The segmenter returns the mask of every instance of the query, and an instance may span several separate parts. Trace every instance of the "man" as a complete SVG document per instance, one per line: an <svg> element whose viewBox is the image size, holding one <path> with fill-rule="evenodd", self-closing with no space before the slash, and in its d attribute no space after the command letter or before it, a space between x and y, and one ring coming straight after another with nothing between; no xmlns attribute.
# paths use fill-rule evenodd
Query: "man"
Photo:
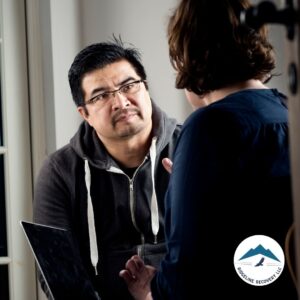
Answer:
<svg viewBox="0 0 300 300"><path fill-rule="evenodd" d="M126 48L120 39L113 42L93 44L82 50L75 58L69 71L69 82L73 98L78 111L84 120L69 144L53 153L45 162L41 170L35 186L34 213L34 222L65 228L72 232L75 244L92 283L102 299L132 299L125 284L118 274L127 260L134 254L138 254L148 263L156 267L165 253L164 232L164 198L170 175L164 168L161 162L164 157L171 157L180 131L180 125L160 110L150 97L145 71L138 50L131 48Z"/></svg>

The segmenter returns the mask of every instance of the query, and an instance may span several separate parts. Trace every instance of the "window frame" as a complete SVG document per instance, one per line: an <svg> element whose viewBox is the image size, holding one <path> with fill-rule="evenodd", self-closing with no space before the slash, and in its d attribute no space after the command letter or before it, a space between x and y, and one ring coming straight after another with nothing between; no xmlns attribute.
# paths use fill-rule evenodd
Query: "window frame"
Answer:
<svg viewBox="0 0 300 300"><path fill-rule="evenodd" d="M19 222L21 219L30 220L32 216L32 169L30 123L28 81L26 27L26 17L25 0L0 0L1 60L1 86L3 141L3 146L0 150L4 158L5 193L7 240L7 245L8 255L5 257L0 257L0 265L8 265L9 295L9 300L15 300L20 299L29 300L36 299L36 276L34 259L26 239Z"/></svg>

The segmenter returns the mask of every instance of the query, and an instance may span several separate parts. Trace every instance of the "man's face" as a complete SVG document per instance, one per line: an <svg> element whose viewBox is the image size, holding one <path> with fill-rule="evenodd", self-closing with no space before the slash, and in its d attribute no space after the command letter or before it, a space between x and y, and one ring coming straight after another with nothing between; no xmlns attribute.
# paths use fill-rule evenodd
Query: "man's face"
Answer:
<svg viewBox="0 0 300 300"><path fill-rule="evenodd" d="M78 110L82 117L96 130L97 134L102 141L127 139L149 130L152 125L152 107L149 93L145 86L144 82L137 83L131 86L127 86L127 84L140 80L131 64L127 60L122 60L108 65L102 69L98 69L86 74L82 80L82 89L84 93L84 101L87 102L94 97L95 100L87 104L83 107L78 107ZM111 93L105 93L121 89L119 92ZM97 99L97 95L102 95ZM86 114L85 108L88 113Z"/></svg>

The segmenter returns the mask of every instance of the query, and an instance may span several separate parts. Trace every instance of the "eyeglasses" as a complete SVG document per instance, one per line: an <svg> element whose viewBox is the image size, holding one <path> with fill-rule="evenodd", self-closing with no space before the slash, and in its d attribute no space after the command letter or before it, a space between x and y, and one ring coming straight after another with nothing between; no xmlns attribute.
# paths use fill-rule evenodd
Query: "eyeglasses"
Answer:
<svg viewBox="0 0 300 300"><path fill-rule="evenodd" d="M120 86L120 88L113 91L107 91L99 94L93 97L82 104L83 105L93 104L99 101L105 101L110 100L115 97L115 94L118 93L125 95L125 96L137 93L140 89L140 85L143 81L144 83L147 81L143 80L137 80Z"/></svg>

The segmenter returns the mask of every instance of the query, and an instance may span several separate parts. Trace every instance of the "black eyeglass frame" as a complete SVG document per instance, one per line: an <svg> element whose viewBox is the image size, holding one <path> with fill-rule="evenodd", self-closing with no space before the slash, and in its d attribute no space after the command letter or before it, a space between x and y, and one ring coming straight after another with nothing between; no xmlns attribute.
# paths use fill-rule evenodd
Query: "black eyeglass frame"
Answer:
<svg viewBox="0 0 300 300"><path fill-rule="evenodd" d="M101 96L105 95L106 94L110 94L114 95L118 92L121 92L121 94L126 94L126 92L122 92L121 90L132 84L142 83L142 81L145 85L146 81L147 80L139 79L141 80L136 80L125 84L121 86L117 89L112 91L106 91L96 95L91 98L85 102L84 102L80 105L85 106L91 104L93 104L97 102L102 100ZM127 93L130 94L136 93L134 92L132 93ZM98 99L96 101L96 98L100 98ZM135 91L138 92L139 90Z"/></svg>

